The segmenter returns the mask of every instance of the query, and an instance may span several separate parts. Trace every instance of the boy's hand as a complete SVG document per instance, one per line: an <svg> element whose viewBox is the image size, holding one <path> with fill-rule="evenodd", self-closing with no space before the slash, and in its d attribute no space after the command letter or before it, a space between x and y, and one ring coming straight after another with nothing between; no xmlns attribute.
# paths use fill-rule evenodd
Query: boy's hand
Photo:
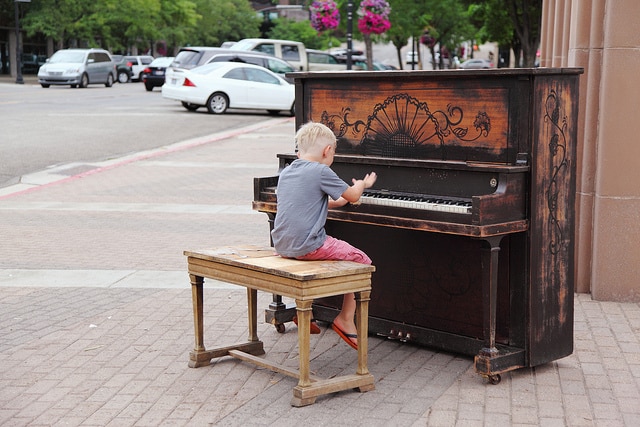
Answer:
<svg viewBox="0 0 640 427"><path fill-rule="evenodd" d="M365 175L364 179L363 177L364 188L369 188L373 186L377 179L377 176L375 172L371 172L371 173ZM354 185L357 181L354 177L353 181Z"/></svg>

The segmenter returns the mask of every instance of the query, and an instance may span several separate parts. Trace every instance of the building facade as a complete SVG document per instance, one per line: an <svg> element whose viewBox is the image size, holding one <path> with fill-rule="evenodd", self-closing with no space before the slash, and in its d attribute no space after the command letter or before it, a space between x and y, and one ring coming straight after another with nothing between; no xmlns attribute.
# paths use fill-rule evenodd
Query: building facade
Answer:
<svg viewBox="0 0 640 427"><path fill-rule="evenodd" d="M636 133L636 125L640 125L640 109L637 104L640 97L640 83L637 76L640 71L640 34L636 27L640 14L640 3L636 0L543 0L541 55L541 67L583 67L585 71L580 84L580 98L577 175L576 230L576 291L590 294L594 299L628 302L640 302L640 162L640 138Z"/></svg>

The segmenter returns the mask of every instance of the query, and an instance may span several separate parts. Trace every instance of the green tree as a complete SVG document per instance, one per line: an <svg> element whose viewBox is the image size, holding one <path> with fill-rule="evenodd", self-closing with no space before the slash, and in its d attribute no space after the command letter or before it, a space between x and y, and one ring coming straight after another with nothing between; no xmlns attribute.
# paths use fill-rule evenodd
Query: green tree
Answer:
<svg viewBox="0 0 640 427"><path fill-rule="evenodd" d="M467 4L475 20L481 24L478 34L480 38L497 42L500 46L509 47L513 50L516 60L516 66L520 65L519 60L522 52L522 65L526 67L534 67L537 51L540 44L542 13L542 0L486 0L482 2L470 0L461 0Z"/></svg>
<svg viewBox="0 0 640 427"><path fill-rule="evenodd" d="M261 19L256 12L251 6L248 0L225 0L221 1L203 0L193 0L196 5L196 9L202 18L198 25L196 30L191 35L190 45L220 46L225 41L237 41L243 38L255 37L259 36L259 30Z"/></svg>
<svg viewBox="0 0 640 427"><path fill-rule="evenodd" d="M83 18L88 12L88 2L81 0L39 0L30 4L29 10L22 21L22 25L27 35L31 36L38 32L54 40L58 49L72 45L85 33L84 26L81 22ZM88 44L92 43L93 38L91 38Z"/></svg>
<svg viewBox="0 0 640 427"><path fill-rule="evenodd" d="M167 56L174 56L180 47L188 43L190 39L195 32L201 17L196 11L198 6L191 0L160 0L161 4L161 9L159 13L159 40L164 41L167 46Z"/></svg>
<svg viewBox="0 0 640 427"><path fill-rule="evenodd" d="M156 41L163 40L167 45L169 54L175 53L180 46L201 44L217 46L226 40L234 40L257 35L260 21L248 0L33 0L24 18L23 27L29 36L39 32L54 40L58 48L80 46L102 47L114 51L131 52L134 48L145 51L151 49ZM0 0L4 4L10 0Z"/></svg>
<svg viewBox="0 0 640 427"><path fill-rule="evenodd" d="M403 70L403 62L401 52L401 48L407 45L407 41L412 37L418 37L422 32L429 17L426 13L422 4L413 0L391 0L392 9L390 15L391 27L383 36L392 43L396 48L398 63Z"/></svg>
<svg viewBox="0 0 640 427"><path fill-rule="evenodd" d="M105 45L113 51L121 51L125 53L132 53L132 47L144 52L152 51L154 42L159 36L158 25L160 21L159 13L161 6L160 0L102 0L96 2L92 14L85 18L89 22L91 22L94 33L99 35Z"/></svg>
<svg viewBox="0 0 640 427"><path fill-rule="evenodd" d="M435 45L439 46L440 50L439 60L437 66L439 68L444 68L443 56L448 53L451 57L457 51L463 41L473 39L477 30L472 25L466 9L460 0L449 0L443 1L433 0L429 0L427 7L429 12L428 19L428 26L429 36L433 38L433 42L428 46L433 58L437 57L435 50Z"/></svg>

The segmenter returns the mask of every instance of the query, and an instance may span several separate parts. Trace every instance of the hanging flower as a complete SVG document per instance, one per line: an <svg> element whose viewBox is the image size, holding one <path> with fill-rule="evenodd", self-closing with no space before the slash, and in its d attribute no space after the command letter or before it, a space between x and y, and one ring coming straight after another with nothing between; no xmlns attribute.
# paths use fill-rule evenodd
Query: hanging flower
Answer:
<svg viewBox="0 0 640 427"><path fill-rule="evenodd" d="M387 31L391 26L391 25L388 19L391 9L389 3L384 0L363 0L357 13L360 17L358 21L358 29L364 34L381 34Z"/></svg>
<svg viewBox="0 0 640 427"><path fill-rule="evenodd" d="M340 13L334 0L317 0L312 2L309 8L310 10L310 15L311 25L316 31L321 32L337 28L340 21Z"/></svg>

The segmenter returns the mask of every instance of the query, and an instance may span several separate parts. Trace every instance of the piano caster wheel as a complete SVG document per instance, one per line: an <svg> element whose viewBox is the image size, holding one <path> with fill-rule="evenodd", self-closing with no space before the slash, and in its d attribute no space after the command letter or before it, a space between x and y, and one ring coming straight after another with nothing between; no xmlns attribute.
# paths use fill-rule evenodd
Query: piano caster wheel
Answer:
<svg viewBox="0 0 640 427"><path fill-rule="evenodd" d="M495 385L499 384L501 381L501 375L499 374L496 374L492 375L488 375L488 377L487 377L490 384Z"/></svg>
<svg viewBox="0 0 640 427"><path fill-rule="evenodd" d="M278 333L284 333L286 328L284 323L277 323L279 324L274 324L275 328Z"/></svg>

